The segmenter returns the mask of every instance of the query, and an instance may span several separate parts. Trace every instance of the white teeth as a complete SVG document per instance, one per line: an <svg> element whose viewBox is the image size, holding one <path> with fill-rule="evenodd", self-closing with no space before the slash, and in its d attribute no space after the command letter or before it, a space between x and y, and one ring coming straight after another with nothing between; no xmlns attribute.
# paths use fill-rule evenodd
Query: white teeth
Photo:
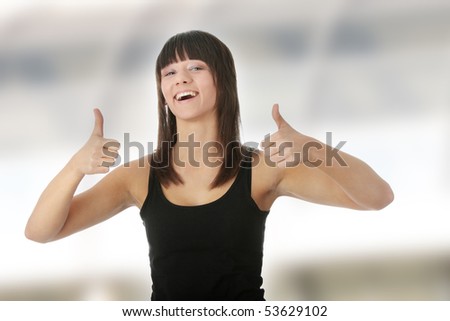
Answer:
<svg viewBox="0 0 450 321"><path fill-rule="evenodd" d="M180 101L184 99L193 97L197 96L197 93L193 91L185 91L187 92L182 92L177 94L175 97L178 101Z"/></svg>

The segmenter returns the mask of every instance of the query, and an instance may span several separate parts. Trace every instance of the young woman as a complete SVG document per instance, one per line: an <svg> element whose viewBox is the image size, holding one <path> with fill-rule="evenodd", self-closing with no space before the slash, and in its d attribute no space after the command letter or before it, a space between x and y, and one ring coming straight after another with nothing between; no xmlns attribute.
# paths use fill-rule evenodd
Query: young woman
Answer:
<svg viewBox="0 0 450 321"><path fill-rule="evenodd" d="M279 130L262 142L262 150L246 148L239 143L239 109L234 62L229 49L213 35L198 30L174 35L164 46L157 60L156 71L158 94L159 128L157 150L150 155L117 168L88 190L75 196L76 188L86 174L107 173L118 155L118 141L103 138L103 118L100 110L94 109L95 125L91 137L49 184L40 197L26 227L26 237L37 242L48 242L62 238L106 220L130 206L137 206L145 225L150 248L150 262L153 284L152 300L264 300L261 274L265 220L274 201L281 196L289 196L316 203L362 210L378 210L388 205L393 199L393 194L388 184L382 179L363 161L302 134L292 128L280 114L278 104L273 106L272 116Z"/></svg>

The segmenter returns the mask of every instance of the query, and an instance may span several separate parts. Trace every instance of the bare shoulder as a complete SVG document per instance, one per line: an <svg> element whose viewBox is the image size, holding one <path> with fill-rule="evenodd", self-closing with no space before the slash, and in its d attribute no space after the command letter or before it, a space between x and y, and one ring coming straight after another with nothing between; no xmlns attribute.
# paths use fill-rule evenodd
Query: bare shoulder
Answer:
<svg viewBox="0 0 450 321"><path fill-rule="evenodd" d="M294 167L281 167L272 162L264 152L260 150L255 150L253 154L252 196L260 209L268 210L276 199L281 196L294 196L298 198L302 198L303 194L308 194L305 190L315 178L311 176L311 169L307 168L304 164L299 164ZM292 193L293 189L298 193ZM304 182L310 182L307 184Z"/></svg>
<svg viewBox="0 0 450 321"><path fill-rule="evenodd" d="M275 166L270 166L270 163L266 161L263 150L254 150L252 154L252 197L261 210L269 210L271 206L277 197L277 187L281 178L281 170Z"/></svg>
<svg viewBox="0 0 450 321"><path fill-rule="evenodd" d="M116 170L120 172L118 173L122 178L133 201L134 205L140 208L144 202L147 195L148 185L150 170L150 163L151 155L148 155L124 164Z"/></svg>

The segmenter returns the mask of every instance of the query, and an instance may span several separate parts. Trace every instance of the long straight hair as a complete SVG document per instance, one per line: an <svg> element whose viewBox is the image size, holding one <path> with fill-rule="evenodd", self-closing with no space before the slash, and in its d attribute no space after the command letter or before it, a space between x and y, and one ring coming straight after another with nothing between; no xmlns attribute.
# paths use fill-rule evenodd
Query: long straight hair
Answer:
<svg viewBox="0 0 450 321"><path fill-rule="evenodd" d="M156 61L156 74L158 98L158 116L159 120L157 149L152 155L152 166L161 184L167 187L171 183L178 184L183 183L182 178L175 171L173 165L173 147L177 141L177 128L176 117L166 106L166 102L161 89L161 70L168 65L176 62L178 58L182 61L189 59L204 61L211 70L217 91L215 106L218 123L218 147L224 158L218 173L210 187L214 188L223 184L236 175L239 169L242 158L241 144L239 135L240 117L239 103L237 89L236 72L233 57L227 46L216 37L206 32L200 31L190 31L177 34L169 39L163 47Z"/></svg>

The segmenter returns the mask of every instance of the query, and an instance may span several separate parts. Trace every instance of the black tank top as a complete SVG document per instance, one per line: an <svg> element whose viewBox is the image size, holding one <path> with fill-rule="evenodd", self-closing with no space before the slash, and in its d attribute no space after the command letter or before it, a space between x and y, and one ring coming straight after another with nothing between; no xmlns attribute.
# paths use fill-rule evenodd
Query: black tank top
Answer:
<svg viewBox="0 0 450 321"><path fill-rule="evenodd" d="M234 300L264 300L264 291L261 287L262 283L261 271L262 265L265 222L269 211L261 211L251 197L251 162L243 160L235 180L225 194L215 201L200 206L180 206L172 203L164 196L160 183L150 170L148 194L140 212L145 225L150 249L149 253L152 281L152 300L213 300L217 301Z"/></svg>

